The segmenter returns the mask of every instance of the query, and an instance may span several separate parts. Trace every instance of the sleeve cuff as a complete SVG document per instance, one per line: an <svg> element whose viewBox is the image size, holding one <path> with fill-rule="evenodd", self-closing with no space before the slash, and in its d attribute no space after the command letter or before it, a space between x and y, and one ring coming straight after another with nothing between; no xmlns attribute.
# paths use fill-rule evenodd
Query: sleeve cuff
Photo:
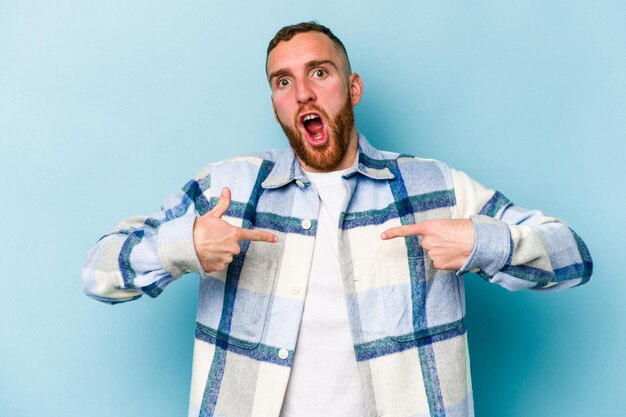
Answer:
<svg viewBox="0 0 626 417"><path fill-rule="evenodd" d="M193 241L193 228L195 221L195 215L188 213L178 218L173 219L163 223L159 226L158 233L158 253L159 259L165 271L176 279L189 272L195 272L201 274L204 272L196 253Z"/></svg>
<svg viewBox="0 0 626 417"><path fill-rule="evenodd" d="M469 271L478 272L492 276L499 272L505 265L509 259L512 252L512 243L510 230L507 224L503 222L484 215L475 215L470 217L473 223L474 229L474 245L471 253L465 263L458 272L458 276Z"/></svg>

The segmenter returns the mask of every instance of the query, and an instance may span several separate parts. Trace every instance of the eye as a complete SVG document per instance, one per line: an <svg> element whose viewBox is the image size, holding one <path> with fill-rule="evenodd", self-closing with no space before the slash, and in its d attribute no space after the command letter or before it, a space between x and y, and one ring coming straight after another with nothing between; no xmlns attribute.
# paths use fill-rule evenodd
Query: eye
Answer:
<svg viewBox="0 0 626 417"><path fill-rule="evenodd" d="M277 81L277 86L282 88L288 86L290 82L289 81L289 80L285 78L282 78Z"/></svg>
<svg viewBox="0 0 626 417"><path fill-rule="evenodd" d="M327 71L323 69L317 69L315 72L315 76L319 78L323 78L327 75Z"/></svg>

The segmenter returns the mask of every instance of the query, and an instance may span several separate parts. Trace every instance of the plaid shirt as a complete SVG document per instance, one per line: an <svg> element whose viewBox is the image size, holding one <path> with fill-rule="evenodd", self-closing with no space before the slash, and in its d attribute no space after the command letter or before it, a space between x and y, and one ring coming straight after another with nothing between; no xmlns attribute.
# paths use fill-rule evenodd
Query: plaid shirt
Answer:
<svg viewBox="0 0 626 417"><path fill-rule="evenodd" d="M543 290L569 288L589 281L593 266L584 242L560 220L515 206L499 192L485 188L464 174L439 162L374 149L360 134L358 159L343 177L349 193L338 226L339 256L353 342L369 416L472 416L473 406L466 332L463 274L470 270L510 290L529 288ZM189 416L279 416L293 361L315 240L320 201L317 194L302 171L291 149L231 159L207 166L178 193L167 200L159 213L150 217L132 217L121 223L89 252L83 268L84 292L100 301L114 303L133 300L145 293L155 298L168 284L190 271L200 274L200 285ZM271 231L279 236L278 244L241 241L241 251L225 271L205 274L197 258L191 235L195 218L212 209L225 185L232 189L232 202L223 219L234 225ZM415 236L382 241L379 234L390 227L438 218L472 218L475 234L474 249L460 271L437 271Z"/></svg>

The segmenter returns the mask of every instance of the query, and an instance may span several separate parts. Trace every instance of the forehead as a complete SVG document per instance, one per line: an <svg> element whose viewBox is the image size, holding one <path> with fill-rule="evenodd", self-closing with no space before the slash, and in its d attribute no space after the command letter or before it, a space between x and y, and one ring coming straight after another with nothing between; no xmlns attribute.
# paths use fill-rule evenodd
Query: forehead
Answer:
<svg viewBox="0 0 626 417"><path fill-rule="evenodd" d="M343 68L344 64L339 48L329 37L322 33L318 32L306 32L297 34L291 40L278 43L268 56L267 69L268 73L281 69L296 68L308 62L320 60L330 60L336 63L339 68Z"/></svg>

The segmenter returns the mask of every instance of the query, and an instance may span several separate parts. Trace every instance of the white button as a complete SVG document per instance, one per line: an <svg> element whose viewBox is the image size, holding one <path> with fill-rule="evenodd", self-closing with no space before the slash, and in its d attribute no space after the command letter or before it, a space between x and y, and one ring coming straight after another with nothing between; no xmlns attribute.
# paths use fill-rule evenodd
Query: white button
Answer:
<svg viewBox="0 0 626 417"><path fill-rule="evenodd" d="M300 287L296 286L295 286L291 288L291 293L295 295L299 294L300 292Z"/></svg>
<svg viewBox="0 0 626 417"><path fill-rule="evenodd" d="M310 219L303 219L301 223L302 228L306 230L310 229L312 225L312 223Z"/></svg>
<svg viewBox="0 0 626 417"><path fill-rule="evenodd" d="M295 182L297 186L301 189L304 188L304 183L302 181L298 180L295 181Z"/></svg>
<svg viewBox="0 0 626 417"><path fill-rule="evenodd" d="M278 352L278 357L283 360L288 358L289 354L288 350L284 348L281 348Z"/></svg>

